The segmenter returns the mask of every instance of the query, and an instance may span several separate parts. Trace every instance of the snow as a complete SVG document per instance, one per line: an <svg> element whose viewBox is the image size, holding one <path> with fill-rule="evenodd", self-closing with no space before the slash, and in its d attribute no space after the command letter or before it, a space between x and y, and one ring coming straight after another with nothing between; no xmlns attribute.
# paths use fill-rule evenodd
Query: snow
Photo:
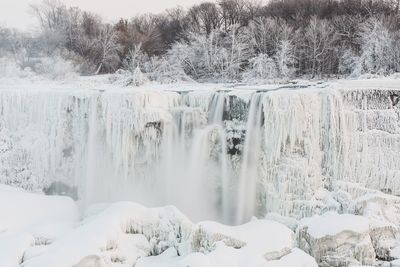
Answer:
<svg viewBox="0 0 400 267"><path fill-rule="evenodd" d="M72 200L66 197L47 197L42 195L32 194L19 189L3 185L0 185L0 212L1 216L0 225L0 260L1 266L13 267L19 265L25 257L24 252L34 246L49 242L60 237L78 221L79 217L79 213L78 208Z"/></svg>
<svg viewBox="0 0 400 267"><path fill-rule="evenodd" d="M2 266L10 267L14 267L18 266L23 261L24 253L27 249L35 244L34 236L25 234L19 234L8 236L2 236L5 234L0 234L0 262Z"/></svg>
<svg viewBox="0 0 400 267"><path fill-rule="evenodd" d="M164 209L149 209L137 204L126 202L121 202L113 204L98 214L86 218L75 228L66 235L56 241L48 246L45 253L31 259L24 263L25 267L55 266L64 267L72 266L88 256L98 256L104 264L108 265L119 259L127 266L134 265L138 257L148 256L151 251L158 252L162 250L164 246L171 247L178 246L178 242L180 238L185 239L191 233L191 223L175 209L171 207L167 207Z"/></svg>
<svg viewBox="0 0 400 267"><path fill-rule="evenodd" d="M292 230L295 231L298 225L298 221L296 219L288 217L283 216L277 213L269 213L265 215L264 219L268 220L275 221L282 224L286 226Z"/></svg>
<svg viewBox="0 0 400 267"><path fill-rule="evenodd" d="M239 226L228 226L213 222L202 222L197 225L199 231L205 233L206 236L211 237L215 235L220 236L223 241L225 236L229 239L237 240L235 245L233 247L239 246L245 250L250 251L257 256L269 258L270 254L273 258L276 254L288 252L293 246L294 238L294 234L290 229L283 225L273 221L263 220L254 220L250 222ZM230 242L226 240L225 243L229 244Z"/></svg>
<svg viewBox="0 0 400 267"><path fill-rule="evenodd" d="M174 267L178 266L205 267L285 267L316 267L318 266L314 259L299 249L294 249L286 255L279 259L266 262L253 264L250 262L240 262L240 251L233 249L235 248L228 247L222 243L218 243L215 250L208 254L194 253L190 254L187 256L177 256L175 249L169 249L160 256L143 258L139 260L136 266L139 267Z"/></svg>
<svg viewBox="0 0 400 267"><path fill-rule="evenodd" d="M0 207L0 214L2 214L2 218L0 221L0 232L3 235L25 232L41 237L52 238L57 237L58 231L72 226L79 218L79 213L77 205L70 198L54 196L50 197L46 197L42 195L28 193L8 186L0 185L0 203L4 203Z"/></svg>
<svg viewBox="0 0 400 267"><path fill-rule="evenodd" d="M306 218L301 221L297 231L298 237L299 247L312 256L317 261L318 265L324 265L336 267L343 266L343 264L356 263L367 265L371 265L375 263L381 248L379 245L374 247L375 242L372 239L374 232L370 231L368 218L350 214L339 214L335 212L328 212L322 215L317 215L310 218Z"/></svg>
<svg viewBox="0 0 400 267"><path fill-rule="evenodd" d="M396 259L400 259L400 246L399 246L395 247L395 248L391 250L390 256Z"/></svg>
<svg viewBox="0 0 400 267"><path fill-rule="evenodd" d="M274 221L262 220L255 220L240 226L228 226L212 222L204 222L194 225L174 207L149 208L130 202L121 202L110 204L101 204L91 207L78 222L75 204L68 197L56 197L29 193L22 190L2 185L0 197L7 197L8 201L0 201L0 209L8 220L15 220L16 224L4 231L0 235L0 266L10 266L39 267L56 266L60 267L81 266L198 266L257 267L272 260L271 266L291 266L295 257L302 263L304 267L312 266L310 258L294 248L294 233L287 227ZM207 234L201 238L209 238L213 235L223 238L220 240L208 240L210 246L204 246L207 242L199 240L199 230ZM52 233L51 223L68 224L56 234ZM241 246L232 245L228 239L237 239ZM15 203L14 209L8 208L10 203ZM72 205L69 212L67 203ZM202 247L194 246L200 243Z"/></svg>
<svg viewBox="0 0 400 267"><path fill-rule="evenodd" d="M143 258L139 260L136 266L139 267L183 267L187 266L196 267L210 267L214 266L225 267L239 267L237 260L237 256L235 251L233 248L229 248L223 245L219 245L214 251L209 254L196 253L192 253L186 256L178 256L176 250L172 249L169 249L160 256L153 257Z"/></svg>
<svg viewBox="0 0 400 267"><path fill-rule="evenodd" d="M259 266L260 267L284 267L288 266L305 267L316 267L318 266L314 258L313 258L301 250L296 248L289 254L284 256L278 260L272 261L269 262Z"/></svg>
<svg viewBox="0 0 400 267"><path fill-rule="evenodd" d="M293 262L314 267L316 262L295 247L298 242L292 233L303 228L314 241L301 247L319 260L324 240L338 240L338 245L349 236L361 244L349 243L329 254L333 267L353 258L361 261L357 251L365 251L368 261L389 254L398 257L398 226L400 222L400 179L400 129L398 121L400 109L391 102L390 95L399 93L400 81L388 78L322 82L298 81L291 84L269 85L207 84L186 83L166 85L148 84L138 87L124 87L114 83L109 75L56 82L27 77L25 81L0 79L0 182L24 188L32 193L0 185L0 214L5 214L0 223L0 248L0 258L13 267L23 260L25 266L71 266L78 263L84 264L158 266L268 266L292 266ZM83 217L80 221L77 204L67 197L43 196L42 192L55 181L77 186ZM146 208L134 202L153 207L174 204L197 223L191 222L174 207ZM264 219L248 221L253 214ZM257 154L252 143L259 143ZM220 223L237 224L229 227Z"/></svg>
<svg viewBox="0 0 400 267"><path fill-rule="evenodd" d="M335 212L328 212L321 215L317 215L311 218L307 218L300 222L303 226L308 228L307 230L309 234L315 238L321 238L325 236L333 236L345 231L350 231L358 233L364 233L369 231L369 221L365 217L348 214L339 214Z"/></svg>

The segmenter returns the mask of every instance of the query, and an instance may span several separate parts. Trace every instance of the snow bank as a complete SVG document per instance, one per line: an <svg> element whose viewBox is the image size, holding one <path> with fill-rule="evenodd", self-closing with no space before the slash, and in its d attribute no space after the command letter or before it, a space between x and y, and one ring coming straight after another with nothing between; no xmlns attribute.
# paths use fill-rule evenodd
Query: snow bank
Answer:
<svg viewBox="0 0 400 267"><path fill-rule="evenodd" d="M27 232L41 237L44 232L45 237L51 238L57 236L57 231L52 233L48 230L55 230L60 227L72 226L79 218L78 208L73 200L69 198L56 196L52 197L36 194L28 193L22 190L13 188L8 186L0 185L0 212L1 216L0 225L0 233L5 234L10 234L20 232Z"/></svg>
<svg viewBox="0 0 400 267"><path fill-rule="evenodd" d="M314 258L307 254L303 251L299 249L295 248L290 254L284 256L278 260L272 261L269 262L259 266L260 267L295 267L293 266L300 267L318 267L318 266Z"/></svg>
<svg viewBox="0 0 400 267"><path fill-rule="evenodd" d="M364 233L369 231L369 220L363 217L350 214L342 214L340 215L335 212L329 212L320 216L316 216L311 218L304 219L302 222L302 226L307 228L307 232L314 238L321 238L325 236L333 236L345 231L351 231L357 233Z"/></svg>
<svg viewBox="0 0 400 267"><path fill-rule="evenodd" d="M35 245L35 239L32 235L26 234L22 234L8 235L0 234L0 262L1 266L10 267L15 267L19 266L22 261L23 263L24 255L25 251L31 247Z"/></svg>
<svg viewBox="0 0 400 267"><path fill-rule="evenodd" d="M223 241L226 245L239 248L245 247L257 254L265 256L267 259L269 254L280 253L289 250L293 247L294 238L293 233L290 229L283 225L273 221L263 220L254 220L250 222L239 226L230 226L224 225L214 222L202 222L198 224L194 240L195 249L197 244L204 244L205 241L211 244L217 241ZM199 240L195 239L197 235L201 239ZM206 238L208 240L202 240L202 238ZM228 239L232 240L231 243Z"/></svg>
<svg viewBox="0 0 400 267"><path fill-rule="evenodd" d="M24 253L34 246L49 243L63 235L67 231L78 221L79 217L78 208L71 198L63 197L51 197L35 194L28 193L20 189L16 189L8 186L0 185L0 212L1 216L0 223L0 265L8 267L18 266L25 259Z"/></svg>
<svg viewBox="0 0 400 267"><path fill-rule="evenodd" d="M299 247L314 257L319 265L335 266L339 267L344 265L355 264L360 264L371 265L375 263L375 253L369 233L369 223L368 219L361 216L346 214L338 214L335 212L330 212L319 216L315 216L311 218L302 219L298 231L298 237Z"/></svg>
<svg viewBox="0 0 400 267"><path fill-rule="evenodd" d="M175 250L173 249L168 250L161 255L156 257L150 257L139 259L137 263L136 267L184 267L188 266L195 267L275 267L318 267L318 266L315 260L304 252L298 249L294 249L286 255L279 259L270 261L256 262L241 262L242 253L240 250L228 247L222 242L216 244L215 250L208 254L197 253L193 253L186 256L178 256Z"/></svg>
<svg viewBox="0 0 400 267"><path fill-rule="evenodd" d="M178 256L177 251L173 248L168 250L162 254L158 256L154 257L143 258L138 261L136 267L184 267L188 266L195 267L211 267L215 266L222 267L238 267L240 266L237 260L238 258L237 252L233 248L227 247L221 243L214 251L208 254L198 253L192 253L188 255L184 256Z"/></svg>
<svg viewBox="0 0 400 267"><path fill-rule="evenodd" d="M87 210L82 220L78 222L78 211L74 202L66 197L58 197L33 194L7 186L0 186L0 211L2 215L0 238L0 266L48 267L55 266L59 267L108 266L181 266L258 267L270 262L274 266L292 267L293 258L297 258L302 267L314 267L310 258L293 248L295 243L293 231L283 225L273 221L263 220L255 220L240 226L228 226L213 222L204 222L194 225L174 207L149 208L130 202L120 202L112 204L98 204Z"/></svg>
<svg viewBox="0 0 400 267"><path fill-rule="evenodd" d="M45 253L24 262L25 267L36 267L48 266L69 267L79 263L86 264L99 261L103 265L108 266L114 262L121 262L129 266L135 265L137 258L161 253L161 252L170 247L178 248L181 242L188 239L191 232L192 226L191 222L188 220L173 207L169 207L156 209L149 209L137 204L126 202L120 202L112 205L108 208L101 212L84 219L79 226L74 229L64 236L48 246Z"/></svg>

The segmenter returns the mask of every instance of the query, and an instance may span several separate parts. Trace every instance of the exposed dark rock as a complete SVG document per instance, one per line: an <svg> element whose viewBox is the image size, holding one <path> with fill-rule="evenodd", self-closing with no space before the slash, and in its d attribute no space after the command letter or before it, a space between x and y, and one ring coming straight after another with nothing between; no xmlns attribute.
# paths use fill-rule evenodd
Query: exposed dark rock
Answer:
<svg viewBox="0 0 400 267"><path fill-rule="evenodd" d="M43 189L43 192L47 195L55 195L68 196L75 200L78 200L78 188L75 186L70 186L62 182L56 181L58 182L54 182L48 187Z"/></svg>

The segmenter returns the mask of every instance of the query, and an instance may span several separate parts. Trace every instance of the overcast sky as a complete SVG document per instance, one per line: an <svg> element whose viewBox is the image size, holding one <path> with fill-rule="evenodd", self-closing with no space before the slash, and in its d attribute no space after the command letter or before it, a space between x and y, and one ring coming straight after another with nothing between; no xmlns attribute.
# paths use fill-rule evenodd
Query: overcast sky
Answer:
<svg viewBox="0 0 400 267"><path fill-rule="evenodd" d="M106 20L113 21L122 17L129 18L137 14L150 12L157 13L164 11L166 9L178 6L188 7L196 3L202 2L205 0L62 0L68 6L77 6L86 11L91 11L102 15ZM42 2L39 0L0 0L0 25L26 30L32 29L36 22L32 16L28 12L30 4Z"/></svg>

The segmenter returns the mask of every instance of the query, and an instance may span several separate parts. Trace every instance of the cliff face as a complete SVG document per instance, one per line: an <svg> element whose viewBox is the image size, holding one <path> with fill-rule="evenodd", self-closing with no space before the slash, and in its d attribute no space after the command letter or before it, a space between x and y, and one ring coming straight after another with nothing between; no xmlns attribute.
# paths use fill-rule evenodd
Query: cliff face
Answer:
<svg viewBox="0 0 400 267"><path fill-rule="evenodd" d="M243 87L229 88L222 86L210 89L200 84L195 90L187 90L183 87L175 91L154 88L105 90L27 89L12 88L0 90L0 182L20 186L33 191L67 194L76 186L80 198L85 205L101 201L132 200L149 205L175 204L193 219L214 219L231 223L247 221L253 214L262 215L269 211L300 218L329 210L346 211L352 208L349 202L368 191L378 190L395 195L400 195L400 110L397 103L400 87L385 88L379 84L373 85L347 86L339 83L304 86L286 86L250 89ZM58 190L53 182L67 184Z"/></svg>

